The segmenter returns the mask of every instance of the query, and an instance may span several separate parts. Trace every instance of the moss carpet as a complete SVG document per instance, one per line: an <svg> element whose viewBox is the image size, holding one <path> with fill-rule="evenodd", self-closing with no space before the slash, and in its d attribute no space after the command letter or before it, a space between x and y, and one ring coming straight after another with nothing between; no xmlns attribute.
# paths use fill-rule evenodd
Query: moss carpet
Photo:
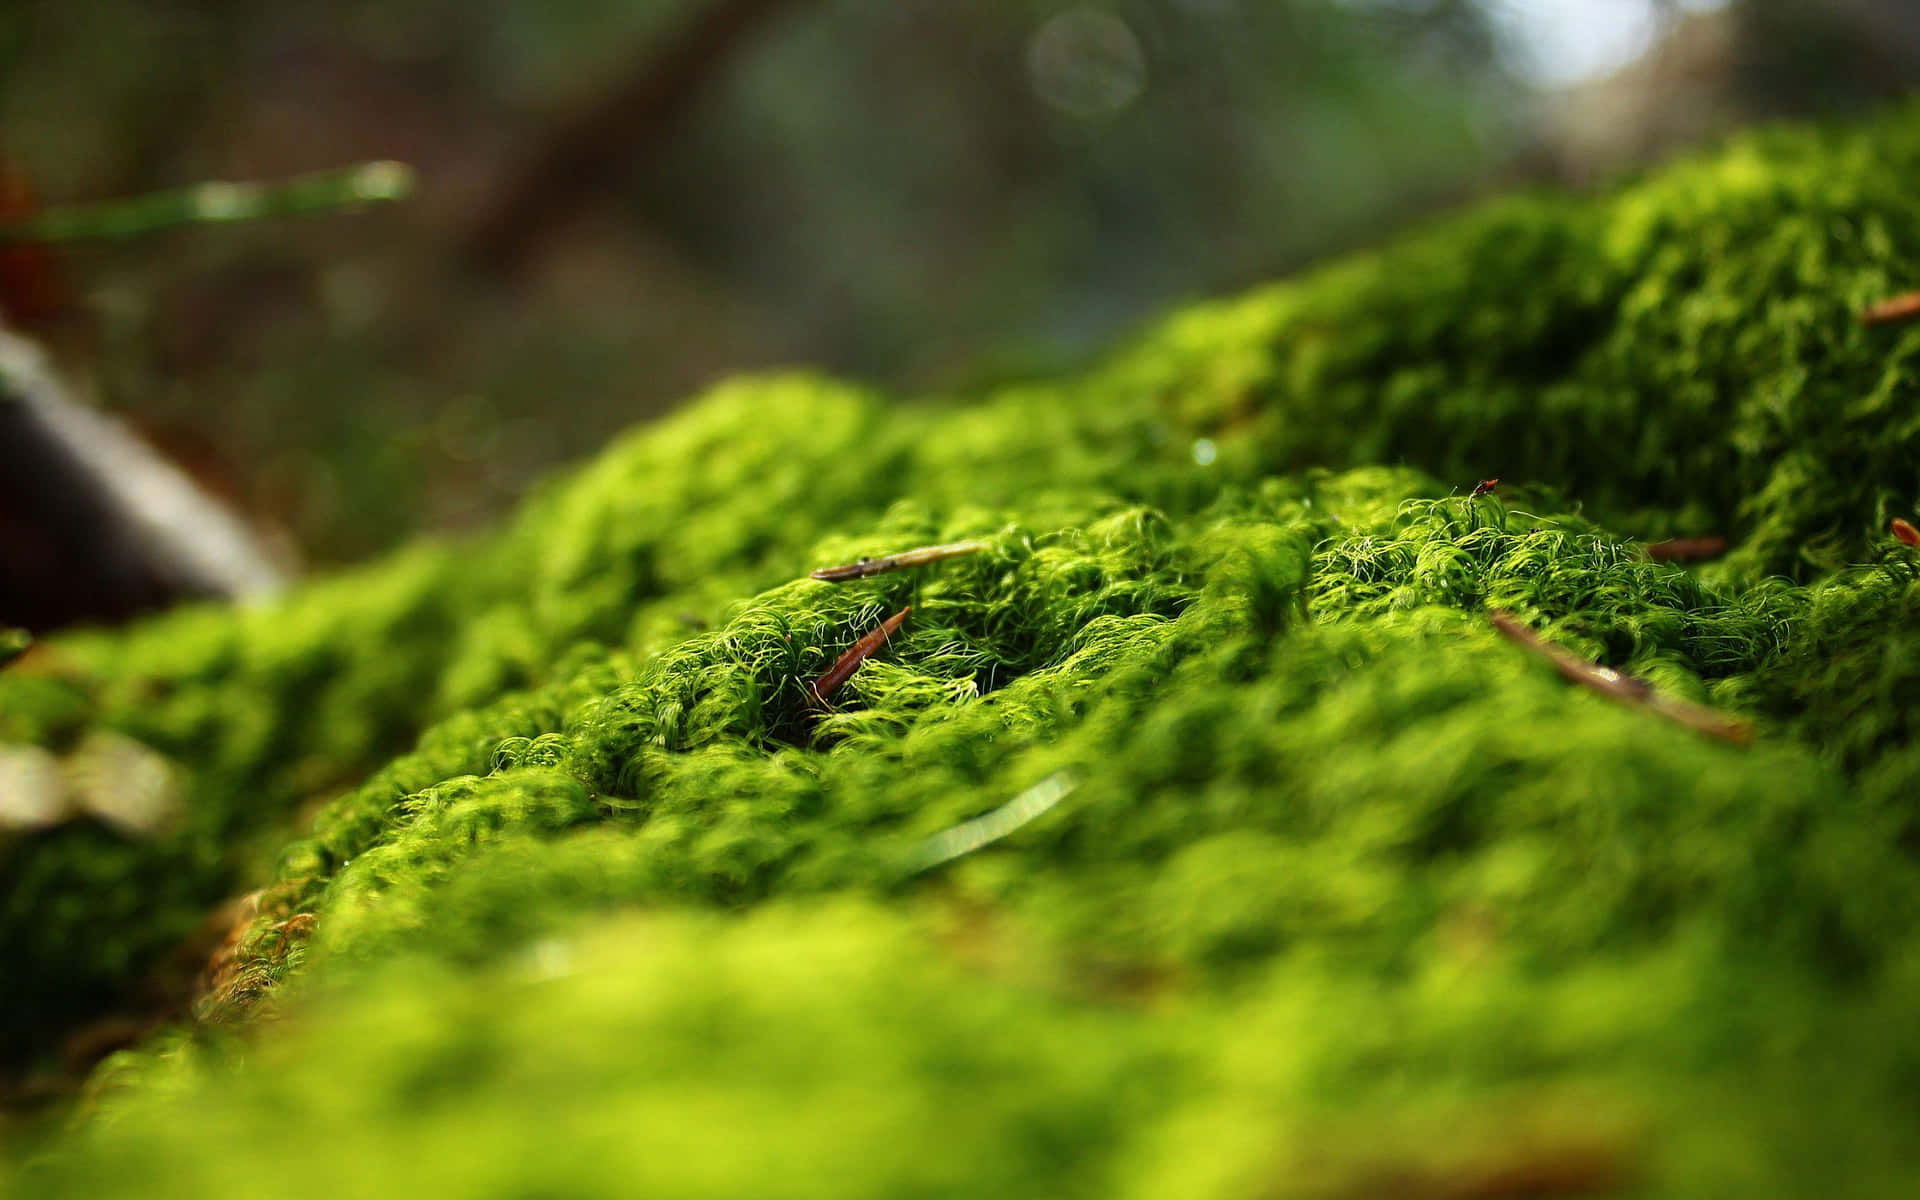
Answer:
<svg viewBox="0 0 1920 1200"><path fill-rule="evenodd" d="M90 816L0 834L0 1052L29 1068L90 1019L122 1010L223 899L259 888L181 1020L105 1063L59 1128L17 1125L0 1185L26 1195L1270 1196L1907 1195L1920 1162L1920 743L1920 557L1886 531L1920 507L1920 325L1866 327L1859 310L1920 282L1920 108L1855 128L1765 131L1596 199L1514 197L1296 280L1180 312L1079 377L906 403L804 374L730 381L541 490L495 535L413 548L256 610L187 609L120 632L61 636L0 673L0 747L72 767L109 735L167 763L172 819L136 831ZM1492 628L1503 610L1585 661L1749 723L1746 748L1576 686ZM936 863L929 839L1041 788L1054 803L995 841ZM970 556L832 585L809 569L962 538L986 544ZM823 706L811 684L884 617L910 606L905 623ZM1726 537L1728 553L1705 566L1656 561L1647 544L1678 535Z"/></svg>

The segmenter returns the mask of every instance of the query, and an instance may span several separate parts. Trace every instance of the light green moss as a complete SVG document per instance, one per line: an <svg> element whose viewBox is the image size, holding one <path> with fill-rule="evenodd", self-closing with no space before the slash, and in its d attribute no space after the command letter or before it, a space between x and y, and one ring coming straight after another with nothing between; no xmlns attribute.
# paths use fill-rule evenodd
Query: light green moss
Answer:
<svg viewBox="0 0 1920 1200"><path fill-rule="evenodd" d="M1917 505L1916 330L1862 330L1853 309L1902 284L1920 260L1919 110L1853 132L1764 134L1598 201L1514 199L1306 279L1180 314L1083 378L910 407L802 376L730 383L541 492L501 534L458 547L424 547L254 613L182 612L123 634L55 639L59 666L0 677L6 737L56 746L104 724L172 756L189 780L186 827L141 843L90 826L10 841L0 931L12 1024L33 1046L76 990L103 1004L222 893L265 882L261 912L201 1013L225 1022L116 1062L95 1116L50 1148L29 1185L48 1194L99 1194L129 1171L199 1195L269 1178L282 1190L672 1194L1472 1194L1478 1180L1550 1175L1659 1194L1827 1194L1842 1155L1859 1195L1911 1173L1920 913L1913 798L1920 786L1920 561L1877 531ZM1755 721L1758 744L1743 751L1571 687L1488 628L1485 609L1505 608L1584 656ZM916 846L1065 769L1078 781L1067 801L989 849L919 874ZM800 578L809 567L961 537L988 549L929 569L836 586ZM821 711L807 685L883 616L911 604L912 617ZM1725 533L1728 560L1697 571L1650 562L1631 538ZM1507 478L1493 499L1452 494L1491 474Z"/></svg>

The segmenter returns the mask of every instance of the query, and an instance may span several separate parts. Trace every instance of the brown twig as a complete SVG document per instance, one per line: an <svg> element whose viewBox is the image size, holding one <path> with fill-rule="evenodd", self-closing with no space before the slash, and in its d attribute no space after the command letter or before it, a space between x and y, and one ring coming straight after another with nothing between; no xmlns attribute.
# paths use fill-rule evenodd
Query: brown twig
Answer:
<svg viewBox="0 0 1920 1200"><path fill-rule="evenodd" d="M1900 541L1909 546L1920 547L1920 531L1911 523L1901 518L1893 518L1890 527L1891 533Z"/></svg>
<svg viewBox="0 0 1920 1200"><path fill-rule="evenodd" d="M1547 642L1511 614L1494 610L1488 614L1493 625L1505 637L1550 663L1561 677L1620 702L1651 711L1703 734L1742 746L1751 743L1752 727L1746 722L1679 699L1658 694L1645 681L1590 663L1562 647Z"/></svg>
<svg viewBox="0 0 1920 1200"><path fill-rule="evenodd" d="M1893 297L1870 306L1860 313L1861 324L1871 327L1882 325L1903 323L1920 317L1920 290Z"/></svg>
<svg viewBox="0 0 1920 1200"><path fill-rule="evenodd" d="M876 653L899 628L912 610L910 605L888 618L858 641L837 659L830 669L811 685L811 692L815 701L822 705L872 654Z"/></svg>
<svg viewBox="0 0 1920 1200"><path fill-rule="evenodd" d="M922 547L878 558L868 559L864 558L852 564L816 569L810 573L810 578L830 582L846 582L894 570L927 565L950 558L976 553L987 548L987 544L979 541L962 541L951 543Z"/></svg>
<svg viewBox="0 0 1920 1200"><path fill-rule="evenodd" d="M542 237L568 220L587 200L632 164L638 148L658 143L729 63L768 23L798 0L712 0L629 75L558 120L507 173L506 180L463 239L460 257L483 270L506 275L521 266Z"/></svg>
<svg viewBox="0 0 1920 1200"><path fill-rule="evenodd" d="M1658 562L1687 563L1710 560L1721 556L1727 550L1727 539L1717 536L1704 536L1685 538L1674 538L1646 545L1645 549L1651 559Z"/></svg>

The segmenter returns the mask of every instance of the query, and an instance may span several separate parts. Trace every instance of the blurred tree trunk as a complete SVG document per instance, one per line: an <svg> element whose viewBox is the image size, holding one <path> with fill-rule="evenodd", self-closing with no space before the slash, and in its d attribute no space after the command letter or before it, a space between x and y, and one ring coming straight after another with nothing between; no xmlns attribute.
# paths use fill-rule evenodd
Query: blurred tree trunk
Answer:
<svg viewBox="0 0 1920 1200"><path fill-rule="evenodd" d="M715 0L627 75L556 120L509 170L463 240L461 258L484 271L500 274L517 270L544 236L570 219L600 190L620 175L635 154L668 133L702 92L771 20L798 0Z"/></svg>
<svg viewBox="0 0 1920 1200"><path fill-rule="evenodd" d="M1735 9L1734 83L1744 112L1756 117L1833 115L1858 111L1907 93L1920 69L1920 5L1911 0L1740 0Z"/></svg>

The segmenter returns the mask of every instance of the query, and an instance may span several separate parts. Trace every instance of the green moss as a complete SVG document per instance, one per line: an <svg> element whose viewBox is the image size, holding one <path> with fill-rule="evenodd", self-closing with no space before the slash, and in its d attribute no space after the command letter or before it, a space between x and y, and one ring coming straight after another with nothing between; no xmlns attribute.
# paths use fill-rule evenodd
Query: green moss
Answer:
<svg viewBox="0 0 1920 1200"><path fill-rule="evenodd" d="M1920 161L1920 109L1854 131L1760 135L1601 200L1513 199L1312 277L1180 314L1083 378L910 407L804 376L733 382L544 489L502 533L458 547L424 547L255 612L187 611L121 634L54 639L47 665L0 676L7 737L59 747L97 726L134 736L181 766L188 818L142 840L80 825L4 842L8 1028L40 1047L71 993L104 1005L223 894L265 883L260 914L200 1010L225 1022L121 1060L103 1078L103 1112L51 1148L30 1183L48 1194L99 1194L134 1170L196 1194L270 1177L292 1191L390 1190L663 1193L1470 1194L1486 1179L1568 1177L1659 1194L1824 1192L1843 1153L1863 1195L1910 1172L1920 888L1912 798L1920 781L1920 560L1876 531L1916 505L1915 330L1862 330L1852 312L1913 272L1920 224L1904 182ZM1485 609L1505 608L1582 655L1757 723L1745 752L1572 687L1488 628ZM1066 801L989 848L920 874L917 846L1066 769L1078 783ZM835 586L798 578L810 567L960 537L988 548L930 569ZM883 616L911 604L908 623L821 709L807 686ZM1724 533L1734 553L1698 572L1650 561L1632 539ZM1489 474L1508 477L1493 499L1450 494Z"/></svg>

